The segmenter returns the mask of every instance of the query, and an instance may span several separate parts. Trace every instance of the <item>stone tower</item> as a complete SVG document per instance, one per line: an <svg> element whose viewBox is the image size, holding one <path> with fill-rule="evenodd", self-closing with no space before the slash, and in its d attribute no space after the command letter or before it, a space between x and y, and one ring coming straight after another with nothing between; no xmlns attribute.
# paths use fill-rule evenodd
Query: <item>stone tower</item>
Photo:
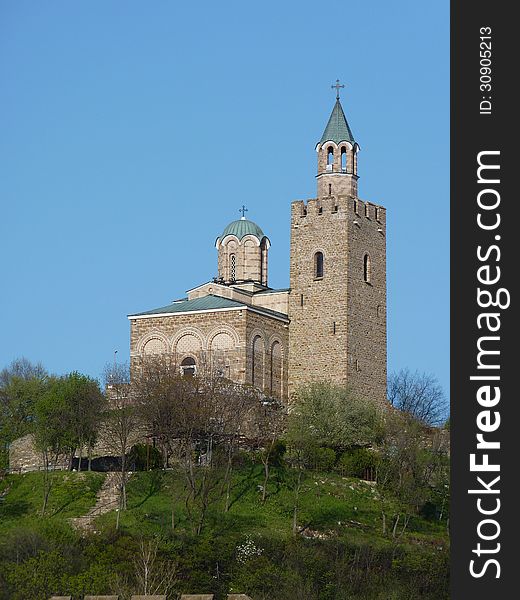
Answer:
<svg viewBox="0 0 520 600"><path fill-rule="evenodd" d="M347 121L338 95L328 123L317 147L317 197L306 201L294 201L291 207L290 281L289 310L289 394L294 393L298 386L313 381L329 381L347 385L359 396L384 402L386 397L386 211L382 206L358 199L358 146Z"/></svg>

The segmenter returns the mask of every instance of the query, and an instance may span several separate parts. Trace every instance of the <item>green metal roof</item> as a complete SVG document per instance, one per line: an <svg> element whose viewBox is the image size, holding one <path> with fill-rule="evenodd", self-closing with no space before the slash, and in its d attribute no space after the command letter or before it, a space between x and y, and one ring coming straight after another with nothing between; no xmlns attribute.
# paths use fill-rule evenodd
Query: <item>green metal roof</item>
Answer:
<svg viewBox="0 0 520 600"><path fill-rule="evenodd" d="M334 107L326 127L320 141L322 143L330 140L339 143L343 141L348 141L353 144L355 143L354 137L347 121L339 99L337 99Z"/></svg>
<svg viewBox="0 0 520 600"><path fill-rule="evenodd" d="M243 303L219 296L210 295L190 300L183 300L174 302L166 306L139 313L136 313L128 316L138 316L156 314L183 312L229 308L234 308L243 306Z"/></svg>
<svg viewBox="0 0 520 600"><path fill-rule="evenodd" d="M234 235L240 240L247 235L254 235L260 240L265 236L261 228L257 224L247 219L243 218L238 220L234 221L227 226L220 237L223 238L228 235Z"/></svg>
<svg viewBox="0 0 520 600"><path fill-rule="evenodd" d="M196 311L239 308L250 309L270 316L281 317L287 319L287 315L282 313L261 307L253 306L237 301L211 294L206 296L190 300L183 300L174 302L166 306L139 313L135 313L127 316L132 317L150 315L154 315L189 312Z"/></svg>

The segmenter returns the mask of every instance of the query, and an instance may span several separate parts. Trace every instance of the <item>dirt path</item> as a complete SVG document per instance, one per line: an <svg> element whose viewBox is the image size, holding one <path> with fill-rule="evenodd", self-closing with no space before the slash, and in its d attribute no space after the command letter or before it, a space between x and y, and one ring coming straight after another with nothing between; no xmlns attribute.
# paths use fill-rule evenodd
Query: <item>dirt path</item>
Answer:
<svg viewBox="0 0 520 600"><path fill-rule="evenodd" d="M99 516L118 508L120 493L119 489L120 473L116 472L108 472L102 486L96 494L96 504L90 509L86 515L70 519L71 524L75 529L85 531L92 531L94 520Z"/></svg>

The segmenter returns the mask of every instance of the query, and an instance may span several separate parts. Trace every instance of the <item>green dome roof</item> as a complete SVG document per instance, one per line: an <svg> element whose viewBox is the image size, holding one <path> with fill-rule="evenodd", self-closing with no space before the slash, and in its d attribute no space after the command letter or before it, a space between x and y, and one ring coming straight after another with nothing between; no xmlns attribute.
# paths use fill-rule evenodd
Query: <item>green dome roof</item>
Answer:
<svg viewBox="0 0 520 600"><path fill-rule="evenodd" d="M265 236L261 228L257 224L247 219L243 218L232 222L226 227L220 237L223 238L229 235L235 235L240 240L247 235L254 235L260 240Z"/></svg>

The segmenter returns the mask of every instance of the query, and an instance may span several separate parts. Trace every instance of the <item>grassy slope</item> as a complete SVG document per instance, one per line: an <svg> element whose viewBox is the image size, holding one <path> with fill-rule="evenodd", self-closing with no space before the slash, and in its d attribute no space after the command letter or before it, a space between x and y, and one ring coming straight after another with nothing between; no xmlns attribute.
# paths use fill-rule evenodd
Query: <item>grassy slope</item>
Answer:
<svg viewBox="0 0 520 600"><path fill-rule="evenodd" d="M234 479L232 493L233 502L229 513L223 513L222 503L215 504L209 514L203 536L195 537L183 505L184 482L182 476L173 472L143 472L132 475L128 487L128 510L121 515L122 537L111 537L115 521L115 512L105 514L97 520L97 529L108 533L80 544L87 556L89 547L99 553L97 563L90 569L99 574L97 588L90 583L92 574L85 576L83 584L77 578L64 581L62 591L75 590L105 592L111 589L107 579L113 570L124 571L124 564L130 565L136 551L135 541L143 535L159 534L175 556L181 557L181 574L180 591L216 591L215 582L210 573L215 558L221 553L223 561L232 559L234 549L250 538L263 548L291 548L294 493L292 488L293 472L274 469L266 503L261 502L262 469L260 465L240 468ZM352 546L390 553L393 545L389 535L383 536L381 528L381 504L375 487L359 480L328 473L306 473L300 495L299 527L307 526L306 533L314 538L305 545L309 553L307 569L325 569L324 544L334 548L334 540L343 540ZM39 515L42 493L41 473L23 475L11 475L0 483L0 537L21 527L37 530L60 528L67 539L79 539L70 529L68 518L85 514L95 502L95 495L105 476L97 473L56 473L47 516L42 519ZM445 524L414 517L399 542L400 548L410 550L411 560L423 565L431 562L432 557L446 555L449 543ZM259 590L274 567L267 562L267 555L242 567L237 565L236 574L230 576L240 591ZM403 595L398 572L393 583L375 572L368 577L384 578L375 584L378 591L369 591L364 595L348 595L349 598L377 599L400 598L439 598L445 595ZM415 566L407 562L404 576L408 586L413 579ZM175 508L176 534L171 536L172 504ZM400 508L395 501L387 505L388 516ZM253 598L274 597L254 591ZM318 598L318 594L309 593L303 597ZM25 598L41 598L27 592ZM318 581L321 575L315 572L313 580ZM396 588L392 595L389 590L392 585ZM218 597L225 597L224 589Z"/></svg>
<svg viewBox="0 0 520 600"><path fill-rule="evenodd" d="M376 487L362 481L329 473L311 473L304 478L300 496L299 527L307 526L305 532L320 532L328 536L334 533L372 542L386 542L388 537L382 535L381 504ZM291 535L294 494L287 477L273 468L267 501L262 505L259 487L262 481L261 467L257 465L240 470L234 478L230 511L224 515L221 502L215 504L210 512L209 527L224 523L238 534L253 534L286 537ZM184 480L181 475L170 471L133 474L128 485L128 510L122 515L121 526L130 533L153 533L171 527L172 505L175 506L176 526L182 529L190 527L183 505ZM0 482L0 534L14 526L41 520L40 513L42 498L42 473L29 473L24 475L10 475ZM85 514L95 503L95 496L106 475L98 473L58 473L53 474L54 481L45 520L60 521ZM445 524L416 517L411 520L403 539L411 543L438 544L446 547L447 539ZM98 519L100 527L115 523L115 513L110 513ZM388 515L400 508L398 502L392 501L386 505Z"/></svg>
<svg viewBox="0 0 520 600"><path fill-rule="evenodd" d="M0 482L0 536L13 527L28 526L46 521L57 523L66 523L68 518L84 515L95 503L96 493L101 486L105 475L98 473L85 473L57 472L53 474L53 483L45 518L41 518L40 514L43 498L43 473L29 473L22 475L9 475Z"/></svg>
<svg viewBox="0 0 520 600"><path fill-rule="evenodd" d="M381 504L376 487L362 481L329 473L307 473L300 494L299 528L306 527L303 534L330 536L337 535L368 543L389 543L388 536L382 536ZM261 466L243 468L235 477L231 496L233 501L229 513L223 513L223 502L215 504L210 513L207 527L232 531L242 538L247 535L270 536L285 538L292 536L292 518L294 502L294 492L287 480L287 476L274 469L266 503L262 505L259 487L262 481ZM180 474L168 473L137 473L132 476L128 488L128 511L122 515L121 526L130 533L153 533L171 527L172 509L174 504L176 527L182 529L190 527L183 505L183 479ZM446 548L448 542L445 524L416 517L410 521L401 543L433 545ZM386 503L388 518L400 508L396 501ZM107 525L116 521L113 513L100 518L100 524Z"/></svg>

